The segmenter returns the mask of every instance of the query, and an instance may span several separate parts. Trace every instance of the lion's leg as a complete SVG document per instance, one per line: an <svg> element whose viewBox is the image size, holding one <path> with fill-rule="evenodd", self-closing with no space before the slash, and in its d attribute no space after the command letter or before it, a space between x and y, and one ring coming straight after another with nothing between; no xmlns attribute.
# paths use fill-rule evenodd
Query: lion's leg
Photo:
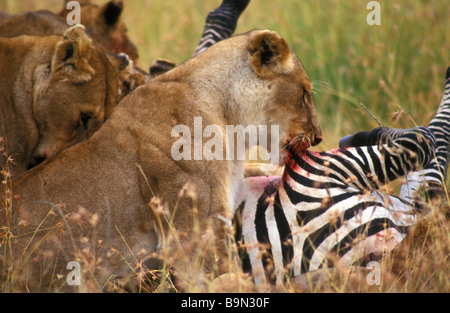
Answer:
<svg viewBox="0 0 450 313"><path fill-rule="evenodd" d="M164 260L176 269L177 275L188 274L193 271L189 268L203 268L210 273L222 273L222 266L228 259L226 239L227 226L222 218L227 212L231 212L228 202L228 193L225 185L211 182L209 177L203 177L199 175L186 179L186 175L182 173L172 173L178 177L172 180L159 180L157 188L160 192L159 195L161 200L159 209L155 207L154 214L160 214L157 212L164 212L165 216L156 217L161 221L164 241L160 252Z"/></svg>

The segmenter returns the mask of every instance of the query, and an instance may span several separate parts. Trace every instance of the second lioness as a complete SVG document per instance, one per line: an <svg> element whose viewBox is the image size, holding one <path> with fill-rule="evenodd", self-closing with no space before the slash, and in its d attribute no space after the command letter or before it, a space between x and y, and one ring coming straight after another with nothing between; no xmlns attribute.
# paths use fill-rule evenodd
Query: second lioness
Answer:
<svg viewBox="0 0 450 313"><path fill-rule="evenodd" d="M102 50L94 46L80 24L67 30L63 36L22 36L11 38L0 38L0 121L0 135L3 145L0 157L0 166L5 171L8 164L11 175L16 176L45 159L53 156L61 150L90 137L104 122L111 114L115 107L119 89L117 71Z"/></svg>

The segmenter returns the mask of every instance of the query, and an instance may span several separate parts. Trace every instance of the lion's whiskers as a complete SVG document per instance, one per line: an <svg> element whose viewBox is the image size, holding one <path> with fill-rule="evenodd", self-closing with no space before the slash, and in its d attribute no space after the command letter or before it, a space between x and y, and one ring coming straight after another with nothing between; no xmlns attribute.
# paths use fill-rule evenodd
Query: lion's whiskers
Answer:
<svg viewBox="0 0 450 313"><path fill-rule="evenodd" d="M309 147L310 145L311 147L311 139L308 135L304 134L301 134L297 135L292 139L284 146L283 145L282 150L286 150L287 149L294 144L298 143L302 143L306 141Z"/></svg>

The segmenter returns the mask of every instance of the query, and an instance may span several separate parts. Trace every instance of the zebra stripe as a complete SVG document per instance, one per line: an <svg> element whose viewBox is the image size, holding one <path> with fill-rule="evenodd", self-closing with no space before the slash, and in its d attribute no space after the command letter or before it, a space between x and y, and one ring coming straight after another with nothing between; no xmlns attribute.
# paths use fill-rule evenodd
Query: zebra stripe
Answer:
<svg viewBox="0 0 450 313"><path fill-rule="evenodd" d="M435 156L428 167L426 168L428 171L427 176L432 176L437 184L441 184L444 182L447 168L447 163L449 158L450 122L450 66L447 70L445 90L439 107L436 115L429 124L428 127L433 133L436 139L437 148L435 152Z"/></svg>
<svg viewBox="0 0 450 313"><path fill-rule="evenodd" d="M234 213L235 238L244 271L251 273L256 284L281 282L286 278L327 266L337 265L346 266L366 262L399 244L416 220L412 195L418 188L428 182L442 183L447 166L450 134L450 125L447 121L450 114L450 73L449 69L444 95L436 115L427 127L421 127L405 130L382 128L371 134L376 136L368 139L375 145L360 147L350 147L321 152L306 151L289 157L282 177L251 177L244 180L240 188L239 209ZM411 172L398 197L387 195L381 190L386 183ZM405 194L405 187L410 190Z"/></svg>
<svg viewBox="0 0 450 313"><path fill-rule="evenodd" d="M204 51L209 47L220 41L230 37L236 29L238 19L247 6L250 0L223 0L223 1L220 7L210 12L207 17L206 20L203 33L200 41L196 49L192 55L195 56Z"/></svg>
<svg viewBox="0 0 450 313"><path fill-rule="evenodd" d="M424 169L423 171L410 173L407 177L407 184L404 184L401 189L399 195L400 197L409 201L414 201L414 196L419 189L424 186L432 193L436 191L438 192L442 192L441 186L445 185L445 181L447 174L447 170L450 154L450 66L446 73L446 81L443 95L436 114L429 124L428 127L434 134L436 142L436 148L431 161Z"/></svg>
<svg viewBox="0 0 450 313"><path fill-rule="evenodd" d="M283 277L296 275L319 268L325 260L329 252L337 252L341 258L349 252L348 244L360 236L370 237L388 229L395 235L395 239L398 243L404 237L406 230L405 226L411 226L415 220L408 214L404 214L395 207L396 216L391 212L394 208L387 205L388 198L376 190L381 186L379 182L369 178L375 169L373 158L383 165L382 156L375 146L335 150L330 153L320 153L307 151L302 159L302 165L307 164L315 170L308 172L296 162L288 163L278 189L268 188L252 208L251 202L244 202L239 213L241 221L241 230L235 237L242 255L248 256L246 270L257 276L259 282L267 281L272 283L282 281ZM367 167L364 163L350 162L342 157L351 153L356 158L362 151L366 153L366 159L372 166ZM396 201L405 207L404 211L410 211L411 205ZM276 181L269 177L267 183L275 185ZM327 164L332 165L328 173L324 172ZM254 216L245 211L254 209ZM337 166L337 162L342 160L342 168ZM252 270L255 266L259 271L259 275ZM397 157L398 164L402 162L402 157ZM379 153L368 154L369 149ZM404 175L403 171L391 172ZM378 172L389 172L380 168ZM356 177L349 180L349 176ZM399 170L405 167L399 166Z"/></svg>

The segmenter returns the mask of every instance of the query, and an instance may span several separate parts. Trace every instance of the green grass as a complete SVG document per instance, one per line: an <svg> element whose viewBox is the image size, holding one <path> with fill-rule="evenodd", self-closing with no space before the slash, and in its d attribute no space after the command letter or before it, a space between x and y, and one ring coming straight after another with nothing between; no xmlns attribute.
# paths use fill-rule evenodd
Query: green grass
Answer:
<svg viewBox="0 0 450 313"><path fill-rule="evenodd" d="M369 12L366 8L367 1L355 0L327 0L309 1L287 0L252 0L240 19L236 33L241 33L255 28L275 30L286 39L304 64L315 87L315 100L325 139L319 149L336 147L338 138L349 133L378 126L360 106L361 102L385 125L396 127L410 127L416 124L426 124L434 113L440 100L446 67L450 64L448 32L450 21L447 1L435 0L381 1L381 26L369 26L366 22L366 17ZM165 58L179 63L190 57L201 36L204 20L208 12L220 4L221 0L185 0L181 1L143 0L125 0L124 20L129 30L129 35L139 48L140 56L139 65L146 69L156 58ZM58 11L62 6L62 0L0 0L0 9L13 13L23 10L47 9ZM392 114L401 111L406 112L398 120L391 122ZM96 0L98 4L104 0Z"/></svg>

